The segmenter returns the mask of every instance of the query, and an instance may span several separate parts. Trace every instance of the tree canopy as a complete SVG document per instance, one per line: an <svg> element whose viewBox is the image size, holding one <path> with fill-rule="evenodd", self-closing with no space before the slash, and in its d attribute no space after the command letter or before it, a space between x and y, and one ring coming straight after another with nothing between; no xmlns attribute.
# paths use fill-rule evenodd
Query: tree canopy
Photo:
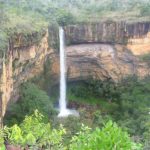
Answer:
<svg viewBox="0 0 150 150"><path fill-rule="evenodd" d="M126 20L150 20L150 13L149 8L150 4L150 0L121 0L123 1L117 0L60 0L21 0L12 0L14 1L6 0L0 0L0 50L3 51L6 49L8 38L15 33L21 33L28 34L39 31L46 28L49 24L54 23L61 24L59 25L64 25L77 22L98 21L104 19L113 19L113 20L117 19L122 20L122 18Z"/></svg>

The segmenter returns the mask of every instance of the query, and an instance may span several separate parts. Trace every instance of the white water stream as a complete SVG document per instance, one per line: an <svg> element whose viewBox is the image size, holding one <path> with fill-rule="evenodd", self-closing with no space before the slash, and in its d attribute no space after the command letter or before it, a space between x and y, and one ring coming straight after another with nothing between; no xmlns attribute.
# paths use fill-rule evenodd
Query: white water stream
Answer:
<svg viewBox="0 0 150 150"><path fill-rule="evenodd" d="M76 115L77 117L78 113L74 110L71 110L67 109L66 94L66 62L65 47L65 42L64 31L62 27L60 27L59 30L60 47L60 92L59 107L60 112L58 116L59 117L67 117L69 115Z"/></svg>

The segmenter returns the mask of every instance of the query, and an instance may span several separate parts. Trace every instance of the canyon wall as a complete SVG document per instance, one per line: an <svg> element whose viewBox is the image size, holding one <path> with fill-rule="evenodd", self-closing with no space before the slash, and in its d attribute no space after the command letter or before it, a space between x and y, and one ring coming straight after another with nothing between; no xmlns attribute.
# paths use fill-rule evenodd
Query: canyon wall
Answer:
<svg viewBox="0 0 150 150"><path fill-rule="evenodd" d="M139 56L141 56L150 53L150 22L134 23L118 22L114 22L106 21L108 22L90 23L74 25L64 26L66 39L67 73L67 77L68 81L85 80L92 76L94 78L102 79L100 80L111 78L116 81L129 75L133 75L135 74L141 77L143 77L150 74L149 65L145 62L140 60ZM20 34L13 37L11 49L6 53L7 56L5 60L0 58L0 76L1 80L0 85L1 94L0 105L0 115L4 116L6 109L7 104L9 100L13 97L14 101L18 99L19 88L20 84L42 73L44 69L43 65L50 61L50 63L46 69L46 74L48 78L52 80L52 84L56 84L59 80L59 56L58 49L59 47L58 28L54 26L53 27L49 27L49 31L43 32L40 36L40 38L37 38L38 34L36 33L29 35L26 37Z"/></svg>
<svg viewBox="0 0 150 150"><path fill-rule="evenodd" d="M47 58L47 56L53 53L53 49L49 48L48 43L48 31L42 35L42 36L39 41L35 41L37 35L30 35L26 41L24 37L20 35L15 36L12 40L12 48L7 50L5 59L1 59L1 67L0 72L1 70L0 79L1 77L0 83L1 97L1 112L0 116L4 116L8 102L12 97L14 101L18 99L19 93L19 87L23 82L27 81L27 80L39 75L43 70L43 66Z"/></svg>
<svg viewBox="0 0 150 150"><path fill-rule="evenodd" d="M91 23L75 25L70 25L66 27L65 26L66 39L67 43L72 45L73 44L77 44L94 43L117 44L126 45L135 55L144 54L150 52L150 22L137 22L131 23L123 22L119 22L105 21L107 22Z"/></svg>
<svg viewBox="0 0 150 150"><path fill-rule="evenodd" d="M137 22L133 23L119 22L105 21L107 22L91 23L71 25L64 27L65 31L66 44L67 68L67 76L68 80L84 80L92 76L96 78L103 79L111 78L116 81L120 80L120 79L129 75L137 75L143 77L150 74L148 64L139 58L143 56L150 53L150 22ZM52 63L51 67L57 69L54 69L52 77L54 76L56 80L59 76L59 65L58 60Z"/></svg>

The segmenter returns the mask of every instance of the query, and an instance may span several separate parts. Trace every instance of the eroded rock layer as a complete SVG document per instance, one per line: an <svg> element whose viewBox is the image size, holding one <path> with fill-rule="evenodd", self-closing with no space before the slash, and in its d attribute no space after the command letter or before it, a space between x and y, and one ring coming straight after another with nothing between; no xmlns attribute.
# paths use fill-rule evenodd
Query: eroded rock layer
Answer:
<svg viewBox="0 0 150 150"><path fill-rule="evenodd" d="M128 38L140 38L145 37L150 30L150 23L148 22L140 22L134 23L118 22L107 21L105 22L91 23L75 25L72 25L65 27L66 37L67 42L73 44L92 43L116 43L123 44L127 43Z"/></svg>
<svg viewBox="0 0 150 150"><path fill-rule="evenodd" d="M48 47L48 32L46 32L43 36L37 44L37 42L35 43L32 41L25 43L25 41L20 39L18 35L18 37L15 41L13 38L13 43L12 48L8 50L6 54L8 56L4 59L5 58L1 59L1 70L0 68L1 74L0 76L1 80L0 84L1 96L1 107L0 105L1 111L0 116L4 116L6 109L7 104L9 100L13 97L13 101L18 99L19 87L22 83L40 74L43 70L43 66L46 60L47 56L51 53L53 53L53 50Z"/></svg>
<svg viewBox="0 0 150 150"><path fill-rule="evenodd" d="M126 76L135 74L140 76L144 76L149 74L149 70L147 65L138 61L138 59L125 47L121 45L117 45L97 44L83 44L79 45L71 46L67 47L67 51L68 77L69 79L74 80L82 79L90 77L90 76L96 78L101 79L101 80L110 78L116 81Z"/></svg>
<svg viewBox="0 0 150 150"><path fill-rule="evenodd" d="M148 65L145 63L140 61L136 56L132 54L132 52L122 45L98 44L80 44L78 45L74 45L66 47L67 63L67 75L68 81L86 80L87 79L91 77L102 80L111 78L115 81L117 81L129 75L137 75L141 77L143 77L147 75L149 75L150 71ZM51 69L53 73L52 78L53 76L56 82L56 78L59 79L59 61L57 61L60 58L56 57L55 58L56 62L55 60L51 65Z"/></svg>
<svg viewBox="0 0 150 150"><path fill-rule="evenodd" d="M67 64L67 75L68 81L81 80L85 80L92 76L93 78L104 79L112 78L113 80L117 81L126 76L135 74L142 77L149 75L150 71L147 63L145 63L139 59L139 56L145 55L150 53L150 22L136 23L115 22L105 21L107 22L92 23L73 25L64 27L65 31L66 39L66 44L71 46L66 46ZM52 80L52 82L58 83L59 79L59 55L58 51L59 47L58 32L58 28L55 27L55 31L53 28L49 28L49 32L44 32L40 34L40 38L37 39L37 33L31 34L33 35L23 36L20 34L13 38L10 44L10 48L6 54L6 59L0 59L0 76L1 80L0 85L1 96L0 103L0 118L4 115L8 101L13 97L16 101L18 98L18 93L20 84L42 73L44 69L43 65L48 61L50 61L50 65L47 62L46 73L47 78Z"/></svg>
<svg viewBox="0 0 150 150"><path fill-rule="evenodd" d="M117 44L126 45L128 49L130 49L131 50L133 54L138 55L150 53L150 22L137 22L133 23L119 22L105 21L107 22L91 23L75 25L72 25L65 27L66 39L66 43L69 44L77 44L94 43Z"/></svg>

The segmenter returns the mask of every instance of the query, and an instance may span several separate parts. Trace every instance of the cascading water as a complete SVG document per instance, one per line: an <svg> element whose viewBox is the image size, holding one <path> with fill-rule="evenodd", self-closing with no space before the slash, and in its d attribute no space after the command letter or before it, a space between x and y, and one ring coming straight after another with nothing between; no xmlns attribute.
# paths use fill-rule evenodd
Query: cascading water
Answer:
<svg viewBox="0 0 150 150"><path fill-rule="evenodd" d="M64 31L62 27L59 27L59 31L60 47L60 93L59 106L60 112L58 116L59 117L65 117L69 115L76 115L77 117L78 113L74 110L71 110L67 109L66 94L66 62L65 47L65 42Z"/></svg>
<svg viewBox="0 0 150 150"><path fill-rule="evenodd" d="M64 31L62 27L60 27L59 30L60 47L60 97L59 102L60 112L59 116L64 116L62 115L66 114L67 109L66 98L66 66L65 57L66 59L65 55L65 51L64 38Z"/></svg>

